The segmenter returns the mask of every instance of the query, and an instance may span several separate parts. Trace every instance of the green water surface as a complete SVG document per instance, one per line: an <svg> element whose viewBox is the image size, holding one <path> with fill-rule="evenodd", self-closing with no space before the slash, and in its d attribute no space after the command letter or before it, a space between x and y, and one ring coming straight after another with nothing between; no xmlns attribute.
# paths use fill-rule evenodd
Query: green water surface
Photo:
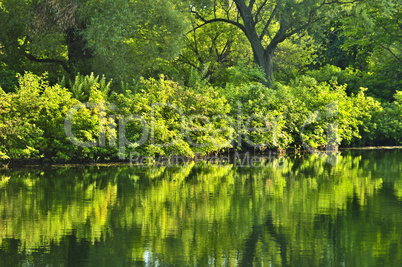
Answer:
<svg viewBox="0 0 402 267"><path fill-rule="evenodd" d="M321 155L286 156L269 160L263 164L250 167L194 162L185 165L157 167L103 166L29 168L5 170L0 171L0 266L369 266L402 266L402 150L374 151L345 151L329 160Z"/></svg>

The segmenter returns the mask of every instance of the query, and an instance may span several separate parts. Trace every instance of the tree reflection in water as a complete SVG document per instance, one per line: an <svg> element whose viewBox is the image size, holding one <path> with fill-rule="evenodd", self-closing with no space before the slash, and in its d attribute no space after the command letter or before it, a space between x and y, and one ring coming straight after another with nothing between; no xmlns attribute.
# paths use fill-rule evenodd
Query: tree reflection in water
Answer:
<svg viewBox="0 0 402 267"><path fill-rule="evenodd" d="M336 156L337 165L332 165L317 155L283 157L259 168L235 168L231 165L218 166L210 164L193 163L181 166L152 168L108 167L93 167L4 170L0 179L0 266L42 264L70 266L85 265L116 266L154 264L167 265L237 265L322 266L342 264L356 266L371 266L378 265L397 266L402 264L402 192L402 151L380 151L346 152Z"/></svg>

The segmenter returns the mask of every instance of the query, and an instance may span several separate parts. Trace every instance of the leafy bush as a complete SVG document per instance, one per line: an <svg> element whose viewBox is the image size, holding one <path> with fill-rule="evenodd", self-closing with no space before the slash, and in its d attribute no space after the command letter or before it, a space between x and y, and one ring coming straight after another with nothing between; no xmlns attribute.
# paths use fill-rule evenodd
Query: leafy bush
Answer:
<svg viewBox="0 0 402 267"><path fill-rule="evenodd" d="M136 152L141 155L153 156L158 155L170 155L174 154L192 157L196 153L207 154L230 146L228 140L232 130L229 126L229 122L225 116L229 111L230 107L222 97L211 87L192 89L181 87L178 83L168 80L162 75L159 80L151 79L146 80L142 79L139 84L131 90L127 90L125 94L115 94L113 97L117 106L117 114L119 114L119 139L126 141L128 150L121 151L127 156L129 152ZM123 132L126 136L121 136Z"/></svg>
<svg viewBox="0 0 402 267"><path fill-rule="evenodd" d="M256 66L250 66L243 63L239 63L239 64L232 66L226 68L222 73L219 78L214 81L214 84L223 87L227 84L238 86L251 83L249 82L257 82L266 80L265 75L262 69Z"/></svg>
<svg viewBox="0 0 402 267"><path fill-rule="evenodd" d="M292 140L288 132L284 129L286 121L283 116L283 106L278 102L277 91L268 88L259 83L252 83L239 86L229 84L225 89L221 89L221 93L227 98L230 105L232 107L230 115L234 119L237 137L237 147L256 148L263 150L267 148L286 148Z"/></svg>
<svg viewBox="0 0 402 267"><path fill-rule="evenodd" d="M341 143L345 144L350 143L353 138L360 138L361 126L371 119L371 114L380 108L380 103L364 95L364 88L358 94L348 97L345 91L346 86L324 83L318 83L315 79L307 77L301 77L288 85L277 84L275 90L267 88L259 84L251 84L239 87L229 86L223 91L232 107L241 104L241 114L240 118L242 127L239 133L244 141L248 145L257 144L262 149L272 147L283 149L293 146L298 146L305 144L313 148L324 148L330 146L335 146ZM236 116L236 109L232 109L232 116Z"/></svg>
<svg viewBox="0 0 402 267"><path fill-rule="evenodd" d="M71 120L73 132L76 133L76 137L85 141L93 141L97 139L102 125L99 121L99 115L102 110L101 105L106 105L103 95L96 87L91 88L89 100L100 105L92 109L82 108L78 109L79 101L72 98L72 94L65 88L58 85L50 86L46 80L46 76L39 77L30 73L19 77L19 86L15 93L0 92L0 130L1 134L0 141L0 156L4 159L35 159L44 158L64 160L96 158L100 156L104 157L110 153L101 147L90 148L77 146L70 141L65 132L65 121L67 113L76 105L78 111Z"/></svg>
<svg viewBox="0 0 402 267"><path fill-rule="evenodd" d="M312 70L307 72L306 75L314 78L319 82L327 82L331 83L336 81L338 84L347 85L346 89L347 95L355 94L359 94L361 86L362 87L368 88L367 93L370 96L387 101L391 101L393 96L397 90L401 90L402 86L402 81L397 77L400 77L401 73L399 65L395 64L392 64L378 67L372 72L363 71L349 67L343 70L339 67L331 65L327 65L318 70Z"/></svg>
<svg viewBox="0 0 402 267"><path fill-rule="evenodd" d="M357 95L360 91L360 87L366 87L369 85L368 80L370 78L370 74L363 72L359 70L348 67L343 70L339 67L332 65L326 65L318 70L311 70L306 73L306 75L315 78L319 82L326 82L331 83L336 82L342 85L347 85L346 90L347 94L350 95L353 93Z"/></svg>
<svg viewBox="0 0 402 267"><path fill-rule="evenodd" d="M384 108L382 112L377 115L375 123L377 125L375 137L377 142L381 144L388 145L402 145L402 91L397 91L394 96L395 100L393 103L389 103L383 104Z"/></svg>
<svg viewBox="0 0 402 267"><path fill-rule="evenodd" d="M100 80L92 75L77 78L75 95L67 89L57 84L50 87L45 76L39 77L30 73L19 77L19 86L15 92L6 93L0 89L0 159L36 159L45 158L57 160L110 159L118 156L127 157L133 152L138 155L151 157L177 155L192 157L197 153L205 155L232 147L265 149L269 148L286 149L293 146L298 148L305 144L314 149L335 148L339 144L364 144L381 140L399 144L402 139L402 93L398 92L393 103L382 109L379 102L365 96L363 87L357 94L346 95L346 85L319 83L313 78L302 76L287 85L276 84L276 89L270 89L259 83L229 84L224 88L215 88L206 84L193 87L182 87L177 83L162 76L158 79L143 79L133 85L127 85L124 93L112 93L108 101L107 92L108 85L104 79ZM356 141L363 135L362 141Z"/></svg>

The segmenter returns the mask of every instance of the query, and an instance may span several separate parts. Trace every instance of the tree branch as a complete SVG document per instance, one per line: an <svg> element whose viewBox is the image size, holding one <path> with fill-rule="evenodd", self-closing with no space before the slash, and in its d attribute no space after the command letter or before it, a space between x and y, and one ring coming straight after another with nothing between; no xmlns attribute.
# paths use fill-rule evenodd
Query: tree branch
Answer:
<svg viewBox="0 0 402 267"><path fill-rule="evenodd" d="M250 11L251 12L253 8L255 1L256 0L250 0L249 6L248 7Z"/></svg>
<svg viewBox="0 0 402 267"><path fill-rule="evenodd" d="M214 7L213 5L214 13L214 18L216 19L217 18L216 11L216 0L214 0Z"/></svg>
<svg viewBox="0 0 402 267"><path fill-rule="evenodd" d="M381 23L379 24L382 29L388 34L395 39L395 41L399 42L400 44L401 42L402 41L397 39L402 37L402 35L395 35L382 24Z"/></svg>
<svg viewBox="0 0 402 267"><path fill-rule="evenodd" d="M25 51L24 52L25 57L32 61L40 63L51 63L61 65L66 72L70 74L70 69L66 61L54 59L41 59L34 56L30 54Z"/></svg>
<svg viewBox="0 0 402 267"><path fill-rule="evenodd" d="M285 38L287 38L293 35L294 34L299 32L307 28L312 24L323 19L324 19L324 17L314 20L314 16L316 12L317 11L322 8L326 5L339 4L350 4L361 1L361 0L346 1L346 2L335 0L337 1L333 1L327 2L327 0L324 0L319 6L309 11L309 21L300 27L291 31L291 32L285 35Z"/></svg>
<svg viewBox="0 0 402 267"><path fill-rule="evenodd" d="M257 10L256 13L254 20L255 22L255 26L259 21L259 16L261 11L266 4L268 0L265 0Z"/></svg>
<svg viewBox="0 0 402 267"><path fill-rule="evenodd" d="M217 33L211 41L211 46L209 50L209 55L211 55L215 47L216 50L216 42L220 35L220 33L218 33L218 35Z"/></svg>
<svg viewBox="0 0 402 267"><path fill-rule="evenodd" d="M389 52L397 61L402 62L402 59L395 54L391 49L392 48L385 47L384 45L380 44L379 43L380 47L381 47Z"/></svg>
<svg viewBox="0 0 402 267"><path fill-rule="evenodd" d="M218 62L224 62L229 54L230 54L230 47L233 41L232 40L228 40L225 45L222 51L221 52L220 54L218 50L217 49Z"/></svg>
<svg viewBox="0 0 402 267"><path fill-rule="evenodd" d="M261 41L265 35L267 30L268 30L268 28L272 21L274 16L276 13L279 7L279 5L281 1L279 0L276 5L270 16L270 17L266 23L263 30L260 35L259 38Z"/></svg>
<svg viewBox="0 0 402 267"><path fill-rule="evenodd" d="M195 14L202 22L203 20L203 24L199 25L198 25L192 30L186 33L189 33L208 24L215 22L223 22L234 25L235 26L239 28L245 33L246 31L245 27L240 23L238 22L227 19L220 18L216 18L208 20L204 19L198 12L192 10L191 12Z"/></svg>
<svg viewBox="0 0 402 267"><path fill-rule="evenodd" d="M285 35L285 38L287 38L306 29L312 24L317 22L323 19L324 19L324 17L320 17L320 18L313 20L312 20L298 28L293 30L289 33Z"/></svg>
<svg viewBox="0 0 402 267"><path fill-rule="evenodd" d="M196 66L196 65L192 63L185 57L181 54L178 56L180 57L184 60L180 60L179 58L179 61L183 61L182 62L187 64L198 70L200 70L202 69Z"/></svg>
<svg viewBox="0 0 402 267"><path fill-rule="evenodd" d="M198 43L197 38L196 31L197 30L193 29L194 39L194 50L193 50L195 53L198 59L201 63L202 64L203 64L203 60L199 53L198 47Z"/></svg>

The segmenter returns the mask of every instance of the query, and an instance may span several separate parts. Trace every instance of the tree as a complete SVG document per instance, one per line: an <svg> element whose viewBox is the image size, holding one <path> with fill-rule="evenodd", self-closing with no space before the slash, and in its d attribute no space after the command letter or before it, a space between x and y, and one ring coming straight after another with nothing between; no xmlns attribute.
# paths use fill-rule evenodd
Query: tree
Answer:
<svg viewBox="0 0 402 267"><path fill-rule="evenodd" d="M154 72L161 71L163 65L178 55L183 43L183 34L187 23L185 17L171 1L165 0L132 1L124 0L104 1L92 0L82 11L82 15L87 23L87 28L82 31L83 38L88 41L88 47L93 50L93 57L91 61L91 67L97 74L105 74L111 78L116 78L123 81L129 81L134 77L142 75L153 76Z"/></svg>
<svg viewBox="0 0 402 267"><path fill-rule="evenodd" d="M328 81L331 77L336 76L339 83L348 83L348 92L358 93L360 87L367 87L369 95L388 101L393 101L393 96L397 90L402 90L402 71L401 67L402 55L402 37L400 33L402 29L402 4L399 0L375 1L362 1L355 5L349 12L350 16L346 16L332 19L329 23L321 26L321 30L313 33L316 42L320 44L320 50L314 67L325 67L315 73L321 73L322 77L327 76L324 80ZM342 68L338 70L332 67L325 66L327 63Z"/></svg>
<svg viewBox="0 0 402 267"><path fill-rule="evenodd" d="M125 81L158 68L161 64L177 55L181 46L181 38L186 21L173 3L167 0L135 1L131 0L102 1L98 0L3 0L0 5L0 60L5 67L20 72L27 70L39 72L56 70L58 77L62 73L67 73L71 78L79 72L86 75L93 71L97 74L104 74L109 78Z"/></svg>
<svg viewBox="0 0 402 267"><path fill-rule="evenodd" d="M352 11L353 17L343 19L343 33L346 39L343 49L347 50L354 46L366 47L368 46L372 47L372 51L370 51L368 59L368 71L373 74L369 81L370 85L369 88L376 96L391 102L396 90L402 90L402 82L401 78L402 74L402 33L402 3L398 0L391 0L383 1L376 0L368 2L363 2L355 7Z"/></svg>
<svg viewBox="0 0 402 267"><path fill-rule="evenodd" d="M78 9L81 3L73 0L69 1L51 0L40 1L10 0L4 0L1 5L0 16L0 27L5 30L0 33L1 55L0 59L9 68L21 72L25 70L35 70L42 72L50 68L48 64L52 64L52 68L60 71L60 67L67 73L72 74L74 68L80 57L85 54L87 58L91 55L86 51L84 40L77 33L83 25L79 25L78 16ZM46 69L40 68L42 64L47 64Z"/></svg>
<svg viewBox="0 0 402 267"><path fill-rule="evenodd" d="M202 0L198 1L194 1L194 5L191 6L191 10L199 22L197 29L208 24L219 22L225 22L233 25L239 28L246 36L251 46L255 62L264 70L267 79L266 86L273 86L273 62L275 51L280 43L297 34L328 18L330 13L334 14L334 9L343 5L355 3L360 0L341 1L335 0L306 0L302 1L290 0L235 0L231 1L225 0L209 1ZM223 10L224 16L218 16L218 10Z"/></svg>
<svg viewBox="0 0 402 267"><path fill-rule="evenodd" d="M335 20L322 25L320 31L316 31L312 33L316 42L320 48L317 52L317 57L313 68L319 68L329 64L345 69L349 67L356 68L362 70L366 70L367 68L370 55L373 49L373 44L368 42L365 44L357 44L351 45L350 43L346 49L344 45L348 42L348 38L344 33L344 27L342 19L335 18Z"/></svg>
<svg viewBox="0 0 402 267"><path fill-rule="evenodd" d="M225 77L228 71L234 67L241 64L249 65L252 54L247 43L249 43L240 30L232 25L221 22L215 24L210 27L204 27L196 29L196 22L193 22L193 28L186 35L185 45L175 63L180 73L184 74L187 84L191 85L191 80L194 75L199 75L199 78L207 80L211 83L216 84L224 83Z"/></svg>
<svg viewBox="0 0 402 267"><path fill-rule="evenodd" d="M358 45L363 46L371 43L378 50L384 50L398 61L402 62L402 37L401 33L402 29L402 3L398 0L391 0L383 1L375 0L373 1L365 1L355 6L352 10L352 16L343 19L343 33L347 38L345 44L345 48L358 44Z"/></svg>

